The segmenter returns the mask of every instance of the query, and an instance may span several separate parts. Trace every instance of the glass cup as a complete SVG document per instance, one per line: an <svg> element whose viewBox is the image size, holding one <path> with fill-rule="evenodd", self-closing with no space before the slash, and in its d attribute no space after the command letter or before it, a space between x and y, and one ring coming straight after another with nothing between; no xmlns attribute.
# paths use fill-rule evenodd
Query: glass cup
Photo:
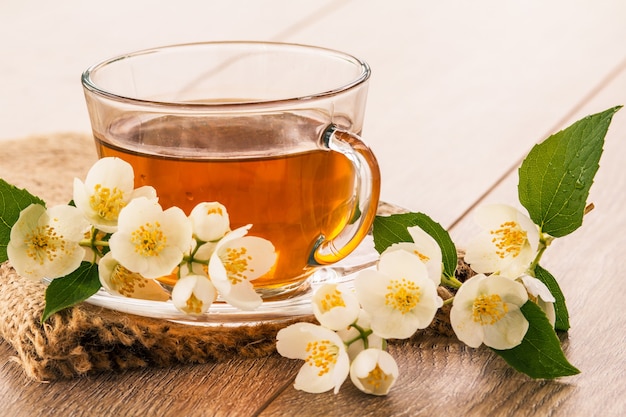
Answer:
<svg viewBox="0 0 626 417"><path fill-rule="evenodd" d="M99 157L118 156L134 167L136 186L151 185L156 189L162 207L178 206L188 214L194 206L203 201L218 201L227 207L233 229L248 224L253 224L250 234L270 240L276 248L277 261L272 271L252 282L265 298L289 293L300 286L317 268L340 261L356 248L371 228L376 212L380 191L380 174L375 156L359 137L362 129L370 69L365 62L341 52L304 45L255 42L211 42L169 46L136 52L116 57L90 67L81 76L96 145Z"/></svg>

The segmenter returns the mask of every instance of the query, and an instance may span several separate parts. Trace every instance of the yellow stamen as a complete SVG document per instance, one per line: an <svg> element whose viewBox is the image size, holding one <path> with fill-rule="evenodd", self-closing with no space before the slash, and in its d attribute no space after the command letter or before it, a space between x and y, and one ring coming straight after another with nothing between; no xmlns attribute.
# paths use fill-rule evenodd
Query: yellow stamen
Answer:
<svg viewBox="0 0 626 417"><path fill-rule="evenodd" d="M500 258L504 258L509 255L516 257L520 254L523 246L527 241L527 233L523 230L517 222L509 221L500 225L498 229L489 232L495 237L491 240L497 248L496 253Z"/></svg>
<svg viewBox="0 0 626 417"><path fill-rule="evenodd" d="M213 207L208 209L207 211L207 215L216 214L223 216L223 212L222 208L218 206L219 207Z"/></svg>
<svg viewBox="0 0 626 417"><path fill-rule="evenodd" d="M131 298L136 291L136 288L142 288L146 287L146 279L139 274L130 271L121 265L118 264L114 269L110 278L110 286L122 295Z"/></svg>
<svg viewBox="0 0 626 417"><path fill-rule="evenodd" d="M319 368L318 376L322 376L330 371L332 366L336 363L339 350L338 347L328 340L322 340L318 341L313 341L308 343L305 350L310 354L305 358L305 362L309 365Z"/></svg>
<svg viewBox="0 0 626 417"><path fill-rule="evenodd" d="M385 296L386 304L398 310L403 314L406 314L416 307L420 300L421 295L421 291L420 287L409 281L405 277L400 280L392 280L390 284L387 288L388 292Z"/></svg>
<svg viewBox="0 0 626 417"><path fill-rule="evenodd" d="M335 288L332 293L326 293L325 297L320 301L320 306L323 313L330 311L333 307L345 307L345 303L340 291Z"/></svg>
<svg viewBox="0 0 626 417"><path fill-rule="evenodd" d="M151 223L147 223L139 227L139 228L132 232L131 236L131 240L135 248L135 252L143 256L159 256L160 252L166 247L167 238L161 229L161 224L157 221L154 225Z"/></svg>
<svg viewBox="0 0 626 417"><path fill-rule="evenodd" d="M104 187L100 184L96 184L94 187L94 192L89 199L89 203L92 209L102 218L109 221L117 219L121 210L126 204L124 200L124 193L116 187L112 188Z"/></svg>
<svg viewBox="0 0 626 417"><path fill-rule="evenodd" d="M426 262L430 260L430 258L417 250L413 250L413 253L417 256L419 257L422 262Z"/></svg>
<svg viewBox="0 0 626 417"><path fill-rule="evenodd" d="M188 299L187 298L186 306L184 310L186 312L192 314L200 314L202 311L203 302L199 299L192 293Z"/></svg>
<svg viewBox="0 0 626 417"><path fill-rule="evenodd" d="M26 255L41 265L47 260L51 262L55 260L59 253L67 253L71 252L66 247L66 242L64 236L58 235L56 230L48 224L43 226L39 226L30 233L26 234L24 239L26 247Z"/></svg>
<svg viewBox="0 0 626 417"><path fill-rule="evenodd" d="M382 385L387 383L390 375L385 374L377 363L376 367L371 371L369 373L366 377L360 379L364 386L372 387L374 392L378 391Z"/></svg>
<svg viewBox="0 0 626 417"><path fill-rule="evenodd" d="M247 279L246 272L248 271L253 272L253 269L248 269L249 263L253 258L247 254L247 248L241 246L239 249L233 248L227 248L225 256L221 257L229 279L233 285L241 282Z"/></svg>
<svg viewBox="0 0 626 417"><path fill-rule="evenodd" d="M482 295L475 298L472 308L472 316L474 321L483 325L493 325L507 314L508 308L501 298L498 294L493 294L489 295Z"/></svg>

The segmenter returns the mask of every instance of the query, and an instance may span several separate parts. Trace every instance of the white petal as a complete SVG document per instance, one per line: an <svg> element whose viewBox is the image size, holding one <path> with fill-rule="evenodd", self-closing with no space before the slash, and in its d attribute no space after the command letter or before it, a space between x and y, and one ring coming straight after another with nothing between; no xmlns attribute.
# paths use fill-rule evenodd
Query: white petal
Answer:
<svg viewBox="0 0 626 417"><path fill-rule="evenodd" d="M305 359L307 356L306 347L309 342L319 337L316 333L317 329L320 327L311 323L300 322L288 326L280 330L277 334L276 348L279 354L285 357L293 359Z"/></svg>
<svg viewBox="0 0 626 417"><path fill-rule="evenodd" d="M151 186L142 186L132 191L130 199L135 199L141 197L148 198L146 199L152 200L156 200L157 203L158 201L157 194L155 188Z"/></svg>
<svg viewBox="0 0 626 417"><path fill-rule="evenodd" d="M458 306L453 306L450 312L450 319L451 325L455 334L460 341L473 348L478 348L483 343L484 335L483 327L472 319L471 310L463 309Z"/></svg>
<svg viewBox="0 0 626 417"><path fill-rule="evenodd" d="M419 260L419 258L403 251L393 251L382 255L381 254L378 265L378 270L386 275L390 277L405 278L411 280L413 280L424 277L429 278L428 272L424 263Z"/></svg>
<svg viewBox="0 0 626 417"><path fill-rule="evenodd" d="M120 158L112 157L107 157L98 160L90 169L85 180L85 184L88 189L92 189L97 183L110 188L116 187L125 192L130 193L134 185L134 174L132 166Z"/></svg>
<svg viewBox="0 0 626 417"><path fill-rule="evenodd" d="M317 289L312 298L312 305L314 314L317 319L323 326L333 330L340 330L347 327L356 321L360 310L359 302L354 293L350 291L346 284L337 284L327 283Z"/></svg>
<svg viewBox="0 0 626 417"><path fill-rule="evenodd" d="M427 266L430 278L438 285L440 284L443 270L442 255L441 248L434 238L417 226L407 228L417 248L418 252L427 257L428 259L424 261Z"/></svg>
<svg viewBox="0 0 626 417"><path fill-rule="evenodd" d="M229 216L225 206L217 202L204 202L195 206L191 212L189 217L192 223L194 234L201 240L208 242L215 241L222 238L230 229Z"/></svg>
<svg viewBox="0 0 626 417"><path fill-rule="evenodd" d="M545 301L554 303L556 301L554 297L548 288L543 282L536 278L528 275L522 275L521 279L528 292L532 295L540 298Z"/></svg>
<svg viewBox="0 0 626 417"><path fill-rule="evenodd" d="M98 262L98 271L101 284L107 292L121 296L147 300L162 301L168 300L170 296L157 282L151 279L147 279L138 274L132 272L125 269L113 258L110 252Z"/></svg>
<svg viewBox="0 0 626 417"><path fill-rule="evenodd" d="M258 308L262 303L262 299L258 293L254 289L253 285L248 281L243 281L229 287L229 292L220 292L220 294L224 300L234 307L242 310L249 311Z"/></svg>
<svg viewBox="0 0 626 417"><path fill-rule="evenodd" d="M501 350L513 348L521 343L530 325L519 309L514 306L509 306L509 310L505 317L501 319L493 325L489 326L483 326L484 332L484 339L483 343L487 346L496 349Z"/></svg>
<svg viewBox="0 0 626 417"><path fill-rule="evenodd" d="M201 314L206 312L217 297L217 292L207 277L199 275L189 275L177 281L172 291L172 301L177 309L189 314Z"/></svg>
<svg viewBox="0 0 626 417"><path fill-rule="evenodd" d="M365 393L377 395L386 395L394 384L399 374L398 366L392 356L386 351L375 349L367 349L360 353L354 360L350 368L350 377L355 386Z"/></svg>
<svg viewBox="0 0 626 417"><path fill-rule="evenodd" d="M499 294L504 302L512 304L520 308L528 299L528 294L524 286L520 283L509 278L497 275L492 275L482 281L480 291L489 294Z"/></svg>

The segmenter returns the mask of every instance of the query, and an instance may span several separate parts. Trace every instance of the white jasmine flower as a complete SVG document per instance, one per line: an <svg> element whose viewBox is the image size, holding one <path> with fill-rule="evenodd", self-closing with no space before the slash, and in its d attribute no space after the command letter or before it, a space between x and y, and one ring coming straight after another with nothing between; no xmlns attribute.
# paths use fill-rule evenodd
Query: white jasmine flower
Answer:
<svg viewBox="0 0 626 417"><path fill-rule="evenodd" d="M206 312L217 297L217 291L209 279L203 275L188 275L178 280L175 285L172 292L172 301L177 309L188 314L198 315Z"/></svg>
<svg viewBox="0 0 626 417"><path fill-rule="evenodd" d="M556 315L554 305L556 300L548 288L543 282L536 278L528 275L522 275L520 278L528 293L533 297L533 301L543 310L552 326L554 326L556 321Z"/></svg>
<svg viewBox="0 0 626 417"><path fill-rule="evenodd" d="M498 275L487 276L479 274L466 281L459 289L454 299L450 314L450 319L452 327L459 340L471 347L477 348L483 343L492 348L501 350L513 348L521 343L529 327L529 323L523 315L519 308L529 299L526 290L522 284L509 278Z"/></svg>
<svg viewBox="0 0 626 417"><path fill-rule="evenodd" d="M362 351L368 348L384 349L386 345L386 341L371 330L371 320L368 314L362 309L360 309L356 325L358 329L354 326L347 327L341 330L337 331L337 333L346 344L349 357L351 361ZM366 338L367 342L367 348L366 345L361 332L367 334Z"/></svg>
<svg viewBox="0 0 626 417"><path fill-rule="evenodd" d="M189 216L191 221L194 235L204 242L212 242L221 239L226 233L230 231L230 226L228 213L225 207L221 204L217 202L203 202L194 207Z"/></svg>
<svg viewBox="0 0 626 417"><path fill-rule="evenodd" d="M327 283L317 289L312 298L312 307L315 316L322 326L326 327L332 330L340 330L345 328L356 321L359 314L360 308L359 302L354 293L350 291L346 284L339 284Z"/></svg>
<svg viewBox="0 0 626 417"><path fill-rule="evenodd" d="M255 291L251 281L267 273L273 266L276 260L276 255L274 247L268 240L253 236L245 236L252 225L247 225L229 233L218 242L210 259L208 269L210 278L222 298L234 307L244 310L253 310L262 303L262 299Z"/></svg>
<svg viewBox="0 0 626 417"><path fill-rule="evenodd" d="M130 271L121 265L118 261L114 259L110 252L101 258L98 264L98 270L100 282L104 289L110 293L126 297L158 301L167 301L171 296L154 280L145 278L139 274Z"/></svg>
<svg viewBox="0 0 626 417"><path fill-rule="evenodd" d="M370 348L363 351L355 358L350 367L350 376L352 381L357 388L363 392L370 394L382 396L387 395L389 391L394 384L399 374L399 370L396 362L392 356L387 352L383 350Z"/></svg>
<svg viewBox="0 0 626 417"><path fill-rule="evenodd" d="M66 276L78 268L84 257L86 251L79 245L89 227L88 223L84 220L80 211L74 207L66 205L55 206L46 210L44 206L36 204L32 204L20 212L18 219L11 229L9 243L7 247L7 254L12 265L21 276L35 280L39 280L45 277L51 279Z"/></svg>
<svg viewBox="0 0 626 417"><path fill-rule="evenodd" d="M192 233L190 221L181 209L173 207L163 211L160 205L154 200L150 200L144 197L140 197L131 201L119 214L119 230L112 235L109 241L112 256L130 271L138 273L146 278L158 278L170 274L180 263L184 254L189 248L192 237Z"/></svg>
<svg viewBox="0 0 626 417"><path fill-rule="evenodd" d="M133 199L141 196L156 200L156 192L153 187L145 186L134 190L134 173L131 165L119 158L102 158L95 163L89 171L84 183L76 178L74 182L73 199L75 204L83 213L86 219L97 228L110 234L117 230L117 222L120 211Z"/></svg>
<svg viewBox="0 0 626 417"><path fill-rule="evenodd" d="M217 242L213 242L201 243L199 247L197 247L198 243L194 240L192 240L191 250L185 255L190 258L193 253L193 260L190 262L184 262L180 264L179 275L184 276L191 274L202 275L209 276L208 267L209 261L217 246Z"/></svg>
<svg viewBox="0 0 626 417"><path fill-rule="evenodd" d="M395 338L400 339L407 338L414 334L416 330L427 327L432 321L437 310L444 303L437 294L437 285L430 279L425 264L417 257L404 251L392 251L381 256L379 261L377 270L365 270L358 275L354 283L358 298L363 308L371 316L371 329L382 338Z"/></svg>
<svg viewBox="0 0 626 417"><path fill-rule="evenodd" d="M311 393L320 393L334 389L335 395L348 375L350 366L348 356L343 342L335 332L321 326L308 323L296 323L280 330L277 335L277 341L276 346L278 353L287 358L304 360L305 362L295 379L294 388Z"/></svg>
<svg viewBox="0 0 626 417"><path fill-rule="evenodd" d="M539 243L539 229L530 218L513 207L500 204L480 206L476 211L476 222L484 230L466 247L465 261L470 264L473 270L480 273L498 273L504 276L516 278L525 272L530 265L536 255Z"/></svg>
<svg viewBox="0 0 626 417"><path fill-rule="evenodd" d="M443 268L441 248L434 238L417 226L407 228L414 242L404 242L396 243L387 248L383 253L398 250L404 250L415 255L426 265L430 279L437 285L440 285Z"/></svg>

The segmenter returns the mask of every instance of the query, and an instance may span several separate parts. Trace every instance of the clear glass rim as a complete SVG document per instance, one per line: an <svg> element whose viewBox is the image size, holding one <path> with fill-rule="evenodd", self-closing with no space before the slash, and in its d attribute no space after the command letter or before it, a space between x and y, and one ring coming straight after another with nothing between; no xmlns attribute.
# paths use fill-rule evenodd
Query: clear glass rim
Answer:
<svg viewBox="0 0 626 417"><path fill-rule="evenodd" d="M175 44L140 50L116 56L97 63L87 68L81 75L81 81L84 88L94 94L113 100L147 106L188 108L225 109L264 106L277 106L299 102L321 99L337 95L362 85L369 79L371 72L369 65L364 61L350 54L333 49L309 45L293 43L257 41L216 41L212 42L200 42ZM245 46L252 47L268 46L277 49L294 49L307 50L323 56L335 56L354 64L355 68L360 68L360 73L350 81L332 88L312 94L275 99L243 101L215 102L205 102L199 103L155 100L151 100L117 94L100 87L93 80L91 75L106 66L121 60L131 59L136 56L178 49L213 46L226 46L231 45L237 47Z"/></svg>

